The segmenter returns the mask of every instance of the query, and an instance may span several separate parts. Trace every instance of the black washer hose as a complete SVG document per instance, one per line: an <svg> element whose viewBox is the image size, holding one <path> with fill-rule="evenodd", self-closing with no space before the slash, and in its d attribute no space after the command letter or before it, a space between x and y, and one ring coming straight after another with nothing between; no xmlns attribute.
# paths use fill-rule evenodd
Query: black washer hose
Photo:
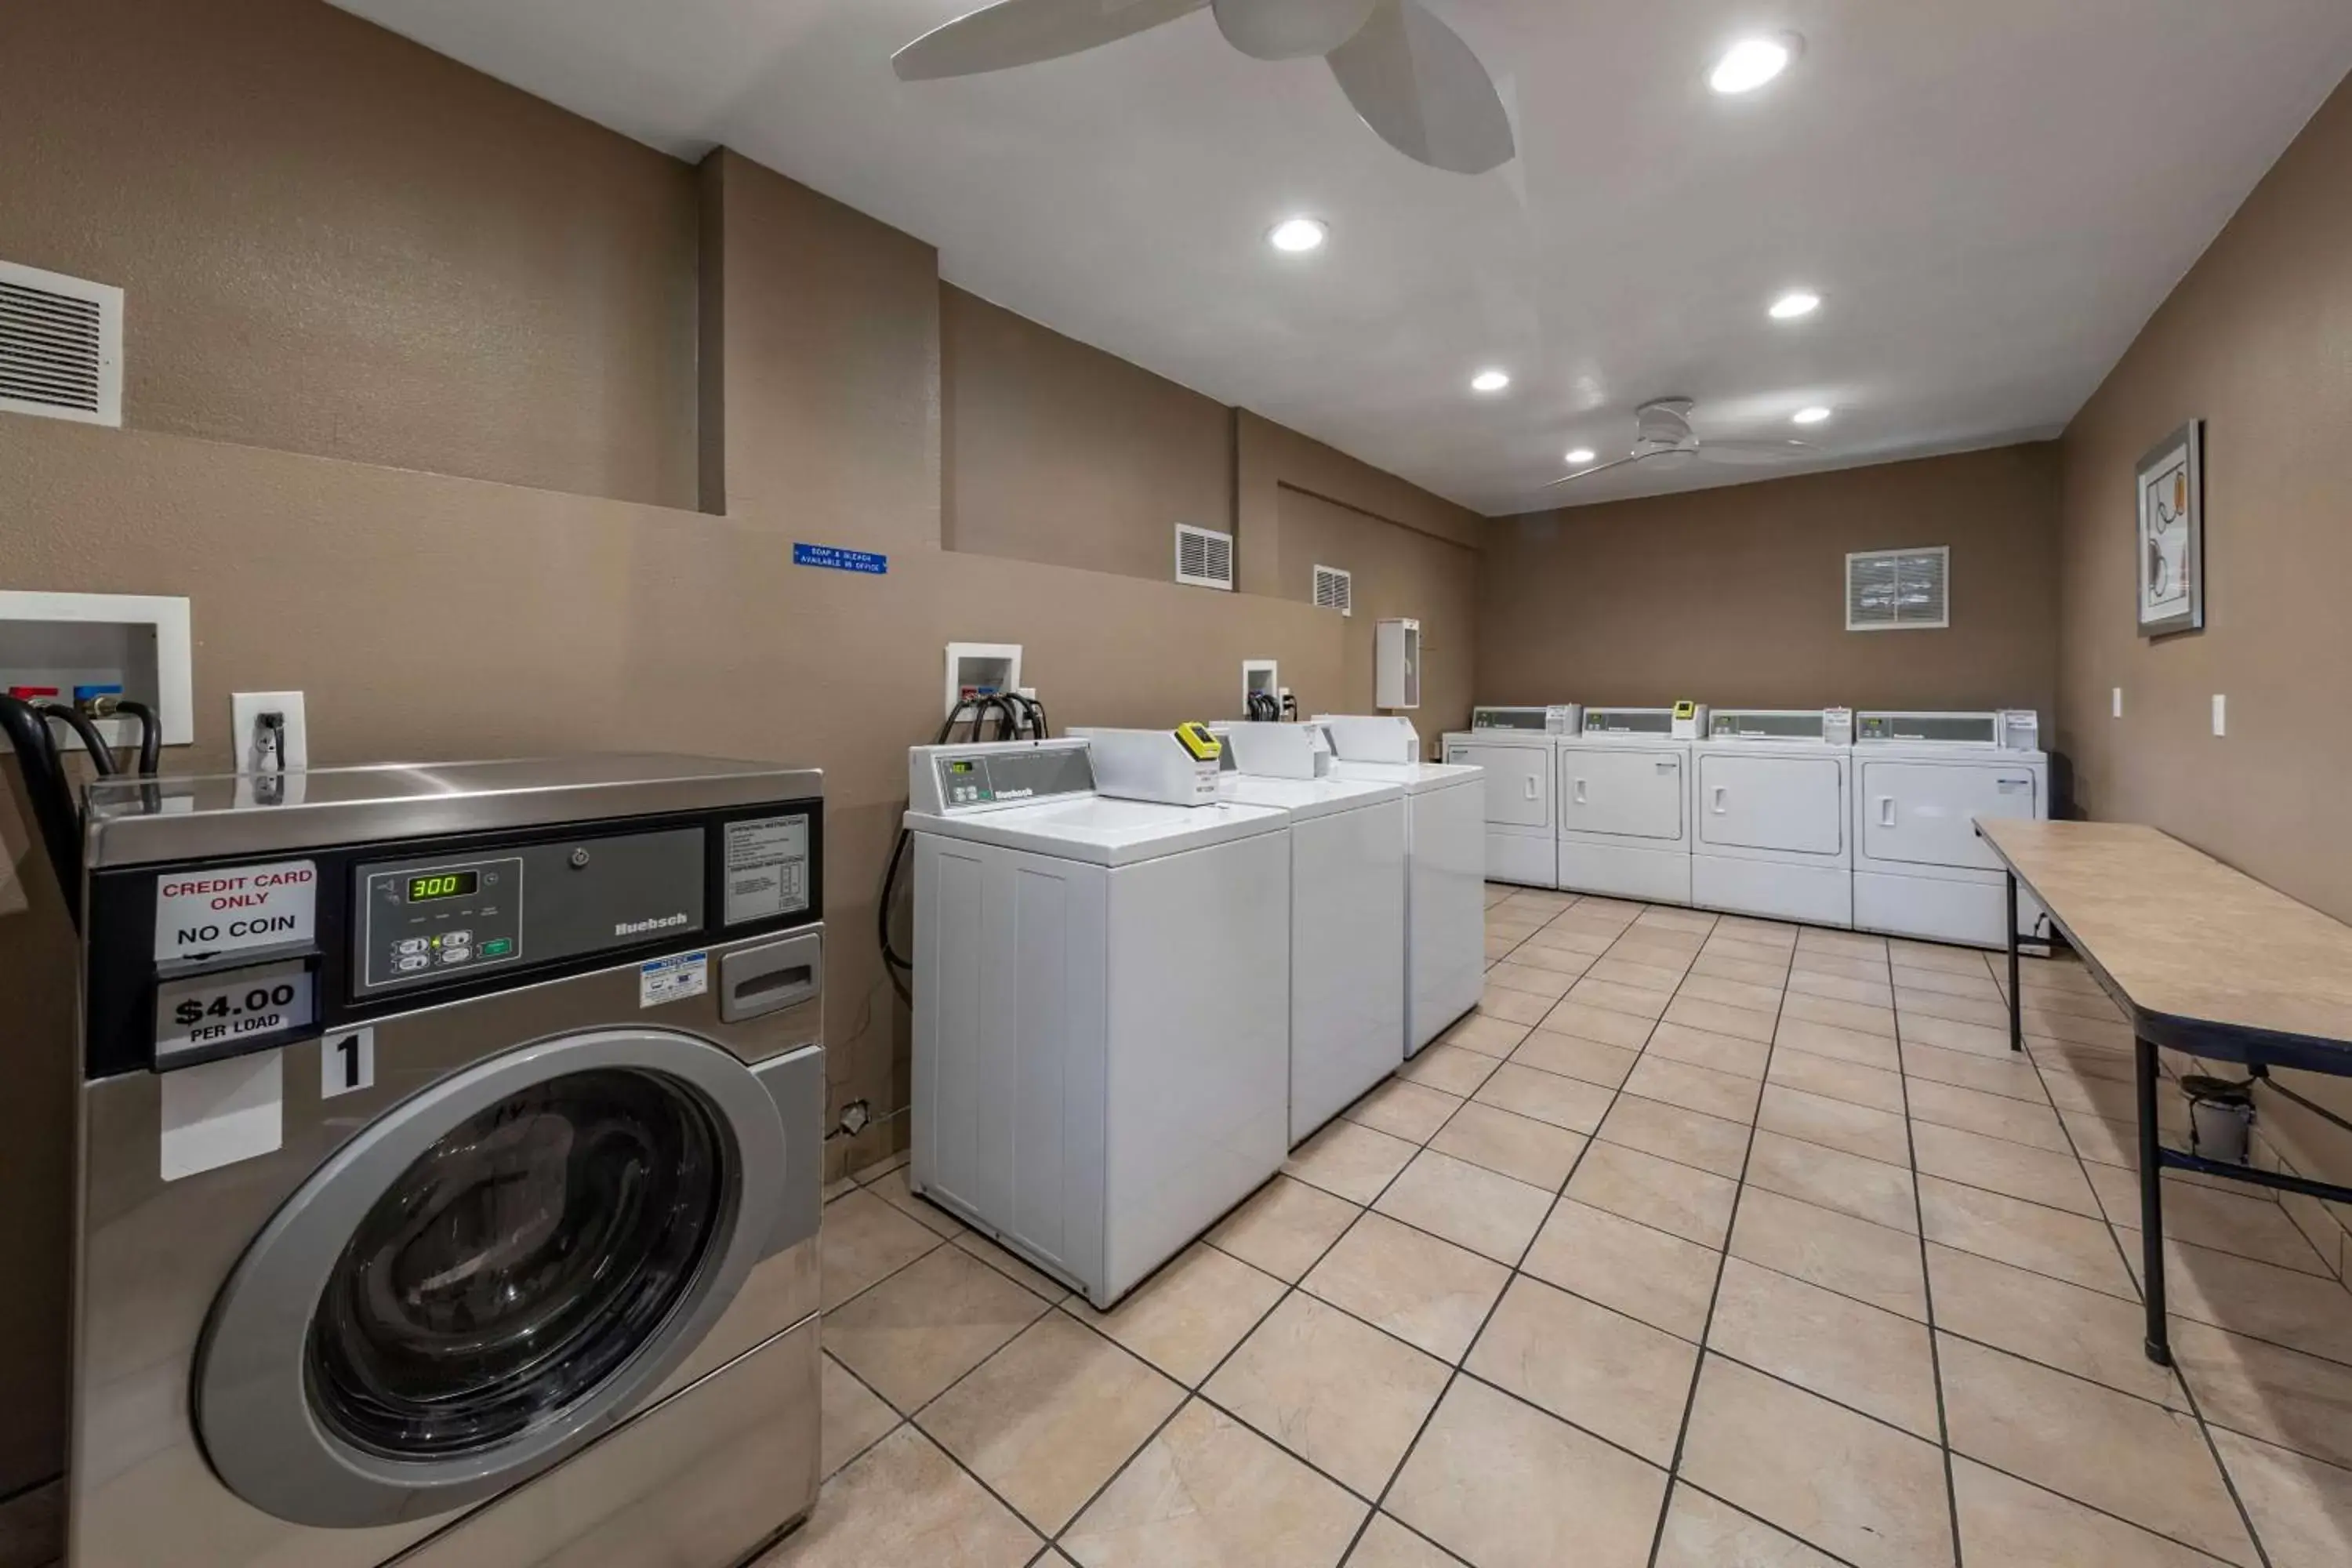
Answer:
<svg viewBox="0 0 2352 1568"><path fill-rule="evenodd" d="M64 765L46 721L28 702L0 694L0 728L16 756L35 819L60 888L68 913L79 929L81 875L80 823Z"/></svg>
<svg viewBox="0 0 2352 1568"><path fill-rule="evenodd" d="M73 706L56 702L43 702L37 705L35 710L45 718L67 723L80 737L89 752L93 767L102 776L114 776L120 773L119 762L111 748L92 720Z"/></svg>

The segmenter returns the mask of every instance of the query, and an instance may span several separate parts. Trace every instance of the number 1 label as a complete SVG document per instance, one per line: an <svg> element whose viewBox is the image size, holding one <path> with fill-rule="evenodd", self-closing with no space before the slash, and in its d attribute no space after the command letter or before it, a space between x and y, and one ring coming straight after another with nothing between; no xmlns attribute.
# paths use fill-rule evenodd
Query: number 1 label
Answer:
<svg viewBox="0 0 2352 1568"><path fill-rule="evenodd" d="M320 1041L321 1099L329 1099L373 1087L374 1079L374 1042L373 1026L328 1033Z"/></svg>

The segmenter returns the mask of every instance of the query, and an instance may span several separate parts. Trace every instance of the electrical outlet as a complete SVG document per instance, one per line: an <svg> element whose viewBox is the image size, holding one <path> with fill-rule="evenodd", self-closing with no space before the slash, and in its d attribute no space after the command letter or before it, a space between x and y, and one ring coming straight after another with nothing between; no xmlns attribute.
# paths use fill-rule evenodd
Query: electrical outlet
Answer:
<svg viewBox="0 0 2352 1568"><path fill-rule="evenodd" d="M2213 736L2221 737L2226 734L2226 697L2222 694L2213 694L2211 700L2211 729Z"/></svg>
<svg viewBox="0 0 2352 1568"><path fill-rule="evenodd" d="M282 753L277 760L278 769L296 772L308 767L307 726L302 691L233 693L231 740L236 771L240 773L257 773L257 747L262 737L262 716L272 713L283 716Z"/></svg>
<svg viewBox="0 0 2352 1568"><path fill-rule="evenodd" d="M2124 689L2118 686L2112 689L2112 717L2118 719L2124 716Z"/></svg>

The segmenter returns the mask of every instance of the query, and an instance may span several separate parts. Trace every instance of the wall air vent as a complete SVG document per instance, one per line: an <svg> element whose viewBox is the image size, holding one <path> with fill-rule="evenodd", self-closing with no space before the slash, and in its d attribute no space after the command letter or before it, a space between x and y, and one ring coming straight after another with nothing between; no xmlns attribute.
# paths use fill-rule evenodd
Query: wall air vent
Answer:
<svg viewBox="0 0 2352 1568"><path fill-rule="evenodd" d="M1349 571L1317 564L1313 569L1313 602L1318 607L1338 609L1343 616L1352 616L1352 576Z"/></svg>
<svg viewBox="0 0 2352 1568"><path fill-rule="evenodd" d="M1231 591L1234 588L1234 542L1233 534L1180 523L1175 528L1175 580L1178 584Z"/></svg>
<svg viewBox="0 0 2352 1568"><path fill-rule="evenodd" d="M121 426L123 293L121 289L0 260L0 411Z"/></svg>
<svg viewBox="0 0 2352 1568"><path fill-rule="evenodd" d="M1949 564L1948 546L1851 553L1846 556L1846 630L1945 629L1949 624L1948 588Z"/></svg>

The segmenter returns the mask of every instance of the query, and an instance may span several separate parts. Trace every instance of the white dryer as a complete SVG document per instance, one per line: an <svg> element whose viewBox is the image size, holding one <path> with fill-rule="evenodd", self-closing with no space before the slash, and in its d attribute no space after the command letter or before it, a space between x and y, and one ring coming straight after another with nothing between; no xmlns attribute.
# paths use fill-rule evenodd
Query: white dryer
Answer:
<svg viewBox="0 0 2352 1568"><path fill-rule="evenodd" d="M1673 904L1691 903L1691 844L1687 778L1692 742L1676 734L1676 710L1669 708L1611 708L1586 706L1575 732L1560 738L1558 753L1558 886L1564 890Z"/></svg>
<svg viewBox="0 0 2352 1568"><path fill-rule="evenodd" d="M1484 987L1484 773L1478 767L1418 762L1418 738L1409 721L1391 716L1336 718L1317 715L1333 742L1332 777L1400 784L1404 789L1407 824L1404 1055L1412 1056L1476 1005Z"/></svg>
<svg viewBox="0 0 2352 1568"><path fill-rule="evenodd" d="M1449 764L1479 766L1486 771L1486 870L1488 880L1548 889L1559 887L1557 788L1559 740L1575 728L1579 710L1572 706L1474 708L1471 730L1444 735L1444 758Z"/></svg>
<svg viewBox="0 0 2352 1568"><path fill-rule="evenodd" d="M1853 751L1854 923L1859 929L2005 950L2009 934L2002 922L2006 873L1973 830L1983 818L2045 819L2049 814L2048 758L2038 746L2038 716L2028 710L1982 712L1864 712L1858 717ZM2017 931L2029 941L2047 941L2050 918L2022 889L2013 913Z"/></svg>
<svg viewBox="0 0 2352 1568"><path fill-rule="evenodd" d="M1222 800L1282 811L1287 818L1290 854L1289 1140L1295 1146L1402 1064L1404 1025L1406 807L1402 784L1331 778L1302 779L1225 773L1218 780Z"/></svg>
<svg viewBox="0 0 2352 1568"><path fill-rule="evenodd" d="M1852 822L1852 714L1848 709L1801 710L1715 710L1704 741L1694 746L1691 772L1692 901L1701 907L1836 927L1853 924Z"/></svg>
<svg viewBox="0 0 2352 1568"><path fill-rule="evenodd" d="M1107 1308L1273 1174L1288 1153L1289 846L1284 812L1215 800L1215 749L1205 759L1210 805L1175 805L1106 797L1097 791L1085 739L913 748L909 763L915 951L911 1186Z"/></svg>

